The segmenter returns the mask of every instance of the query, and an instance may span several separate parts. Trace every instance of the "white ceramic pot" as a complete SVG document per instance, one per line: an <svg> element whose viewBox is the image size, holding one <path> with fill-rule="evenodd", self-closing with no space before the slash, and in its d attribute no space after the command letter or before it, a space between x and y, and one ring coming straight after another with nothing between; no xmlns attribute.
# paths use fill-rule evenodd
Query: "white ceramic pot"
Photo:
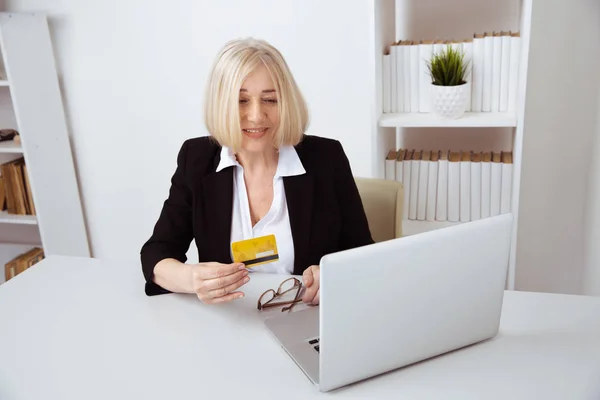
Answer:
<svg viewBox="0 0 600 400"><path fill-rule="evenodd" d="M430 91L431 111L443 118L450 119L457 119L463 116L466 110L467 96L469 88L469 84L465 83L457 86L448 86L430 85Z"/></svg>

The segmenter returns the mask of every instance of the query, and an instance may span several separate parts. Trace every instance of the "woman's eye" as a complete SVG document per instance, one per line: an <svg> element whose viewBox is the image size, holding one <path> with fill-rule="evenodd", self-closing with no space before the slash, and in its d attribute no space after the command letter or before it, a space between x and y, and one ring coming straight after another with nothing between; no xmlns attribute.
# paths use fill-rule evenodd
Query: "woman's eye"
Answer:
<svg viewBox="0 0 600 400"><path fill-rule="evenodd" d="M263 99L263 101L269 104L275 104L277 103L277 99ZM245 105L249 103L251 101L247 99L240 99L239 102L239 104Z"/></svg>

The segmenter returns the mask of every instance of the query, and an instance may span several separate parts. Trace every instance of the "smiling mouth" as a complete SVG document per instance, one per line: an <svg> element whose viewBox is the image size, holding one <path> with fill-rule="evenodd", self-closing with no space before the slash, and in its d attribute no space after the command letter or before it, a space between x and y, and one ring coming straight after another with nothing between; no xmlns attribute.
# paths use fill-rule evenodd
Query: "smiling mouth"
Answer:
<svg viewBox="0 0 600 400"><path fill-rule="evenodd" d="M265 132L268 128L264 127L266 128L247 129L243 129L244 132L252 133L257 134L255 133L260 133Z"/></svg>

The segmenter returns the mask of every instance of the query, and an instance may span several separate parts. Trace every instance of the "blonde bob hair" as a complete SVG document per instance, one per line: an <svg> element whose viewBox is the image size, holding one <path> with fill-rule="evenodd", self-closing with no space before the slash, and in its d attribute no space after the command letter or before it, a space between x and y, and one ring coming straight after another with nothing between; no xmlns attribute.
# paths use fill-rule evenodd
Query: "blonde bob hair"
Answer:
<svg viewBox="0 0 600 400"><path fill-rule="evenodd" d="M279 124L275 131L273 147L278 148L283 145L297 145L301 140L309 124L309 117L306 103L298 87L286 62L280 52L266 41L250 38L229 41L221 50L216 59L209 77L206 93L204 111L205 123L209 133L220 145L229 147L237 152L241 148L242 138L239 107L239 95L241 87L247 76L261 64L265 66L272 79L278 98Z"/></svg>

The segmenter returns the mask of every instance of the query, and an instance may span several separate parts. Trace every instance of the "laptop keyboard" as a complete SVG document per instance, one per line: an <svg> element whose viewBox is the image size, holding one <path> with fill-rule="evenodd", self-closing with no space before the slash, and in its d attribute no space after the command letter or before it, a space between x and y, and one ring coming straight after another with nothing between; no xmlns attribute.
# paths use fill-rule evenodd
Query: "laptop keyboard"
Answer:
<svg viewBox="0 0 600 400"><path fill-rule="evenodd" d="M309 345L315 349L318 354L319 352L320 346L319 342L319 338L315 338L308 341Z"/></svg>

